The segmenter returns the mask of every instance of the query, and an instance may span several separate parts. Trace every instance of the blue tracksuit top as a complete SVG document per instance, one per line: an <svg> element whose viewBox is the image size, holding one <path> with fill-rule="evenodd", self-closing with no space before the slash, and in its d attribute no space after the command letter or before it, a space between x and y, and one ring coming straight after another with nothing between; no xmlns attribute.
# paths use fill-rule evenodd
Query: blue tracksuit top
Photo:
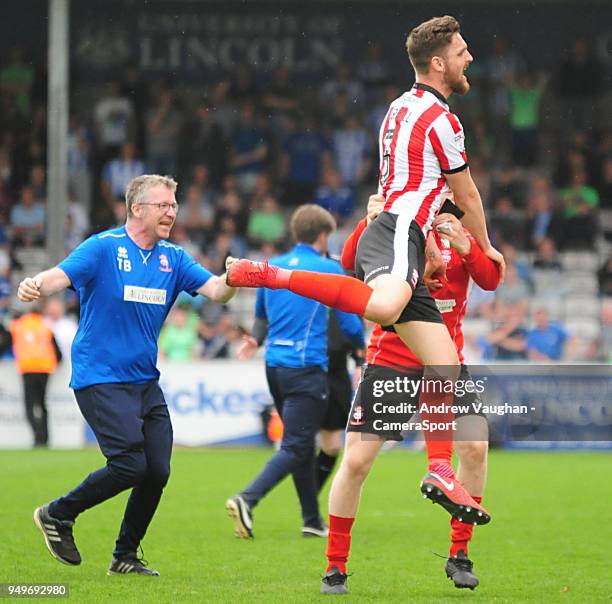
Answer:
<svg viewBox="0 0 612 604"><path fill-rule="evenodd" d="M330 309L322 304L286 290L258 289L255 317L267 320L268 324L265 359L268 366L296 368L318 366L327 371L328 357L328 314ZM343 274L341 266L335 261L325 257L308 244L299 243L286 254L273 258L270 264L284 268L330 273ZM361 319L356 315L332 309L337 315L341 329L356 346L361 347L365 346L364 331Z"/></svg>

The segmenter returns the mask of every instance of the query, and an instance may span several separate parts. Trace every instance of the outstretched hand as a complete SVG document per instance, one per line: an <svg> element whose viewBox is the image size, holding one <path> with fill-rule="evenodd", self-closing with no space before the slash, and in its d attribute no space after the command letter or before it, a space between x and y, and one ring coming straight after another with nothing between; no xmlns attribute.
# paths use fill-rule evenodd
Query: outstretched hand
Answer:
<svg viewBox="0 0 612 604"><path fill-rule="evenodd" d="M41 294L40 289L42 285L42 281L39 277L38 279L27 277L22 280L18 288L17 296L20 301L25 302L31 302L40 298Z"/></svg>
<svg viewBox="0 0 612 604"><path fill-rule="evenodd" d="M254 357L257 351L258 347L257 342L253 336L246 334L242 336L242 341L238 349L237 353L238 359L242 361L249 360Z"/></svg>

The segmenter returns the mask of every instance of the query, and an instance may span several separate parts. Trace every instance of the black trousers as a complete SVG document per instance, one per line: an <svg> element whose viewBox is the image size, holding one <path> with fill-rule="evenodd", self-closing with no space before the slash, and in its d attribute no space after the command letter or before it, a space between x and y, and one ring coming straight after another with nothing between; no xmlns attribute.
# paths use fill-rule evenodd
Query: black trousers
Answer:
<svg viewBox="0 0 612 604"><path fill-rule="evenodd" d="M261 499L287 476L291 473L302 510L303 522L305 526L316 526L322 521L319 511L314 467L315 459L315 438L327 409L327 374L320 367L288 368L266 366L267 379L275 406L282 419L284 427L283 436L280 448L269 461L253 482L244 489L241 494L250 507L254 507Z"/></svg>
<svg viewBox="0 0 612 604"><path fill-rule="evenodd" d="M49 503L49 515L64 520L74 520L80 513L105 501L127 489L132 489L126 506L122 523L113 554L117 557L129 553L135 553L148 528L157 508L164 488L169 478L173 435L171 422L165 400L156 379L144 384L119 383L100 384L74 391L81 412L95 433L99 446L107 461L105 466L91 473L69 493Z"/></svg>
<svg viewBox="0 0 612 604"><path fill-rule="evenodd" d="M22 373L24 388L24 400L27 419L31 427L34 434L34 442L35 446L43 446L48 444L48 424L46 402L46 392L49 374L45 373Z"/></svg>

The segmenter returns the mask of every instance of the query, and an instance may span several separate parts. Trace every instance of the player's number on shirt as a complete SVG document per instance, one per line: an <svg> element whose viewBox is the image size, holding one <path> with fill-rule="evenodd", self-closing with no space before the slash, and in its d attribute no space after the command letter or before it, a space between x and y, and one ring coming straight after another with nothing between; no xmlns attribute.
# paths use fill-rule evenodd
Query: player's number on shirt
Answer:
<svg viewBox="0 0 612 604"><path fill-rule="evenodd" d="M390 168L390 154L385 154L383 157L383 162L382 162L380 182L382 184L384 184L389 176Z"/></svg>

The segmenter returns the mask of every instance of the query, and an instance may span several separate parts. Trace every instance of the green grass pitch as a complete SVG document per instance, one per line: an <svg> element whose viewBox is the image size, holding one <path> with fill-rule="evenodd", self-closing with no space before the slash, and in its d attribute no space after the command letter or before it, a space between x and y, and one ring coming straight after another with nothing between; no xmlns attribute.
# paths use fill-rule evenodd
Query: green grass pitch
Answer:
<svg viewBox="0 0 612 604"><path fill-rule="evenodd" d="M50 556L32 520L33 508L68 490L103 462L100 452L91 449L80 451L0 451L0 514L2 530L0 550L0 582L40 583L56 582L69 583L70 601L79 603L218 602L318 602L331 598L317 594L324 567L325 540L300 538L300 517L292 483L289 479L262 501L255 514L255 540L247 542L234 538L231 522L224 511L224 501L248 482L271 455L271 450L255 449L175 450L171 479L144 543L145 556L161 577L105 576L126 498L125 493L81 515L75 526L75 537L84 561L78 568L61 565ZM490 525L477 528L470 552L482 584L474 592L455 589L443 573L444 560L431 553L447 554L449 517L444 510L422 499L417 487L425 469L425 455L398 450L381 454L365 487L360 512L353 532L348 599L358 602L479 602L590 603L612 601L612 574L610 566L612 491L612 454L567 452L535 453L494 451L491 456L485 504L494 517Z"/></svg>

